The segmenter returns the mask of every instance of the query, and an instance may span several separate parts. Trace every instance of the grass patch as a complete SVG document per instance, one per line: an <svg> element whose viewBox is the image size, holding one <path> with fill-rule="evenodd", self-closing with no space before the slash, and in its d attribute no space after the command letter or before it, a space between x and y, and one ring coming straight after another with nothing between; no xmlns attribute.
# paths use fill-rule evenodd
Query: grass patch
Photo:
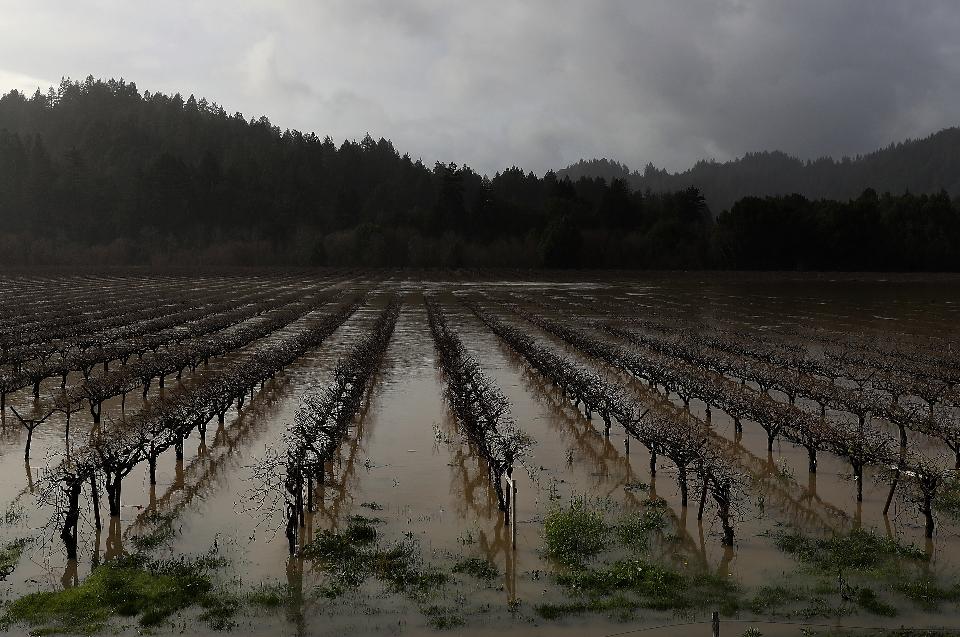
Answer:
<svg viewBox="0 0 960 637"><path fill-rule="evenodd" d="M357 548L353 546L346 535L328 530L324 530L317 533L313 541L308 544L302 549L301 554L305 559L321 562L343 561L344 559L357 553Z"/></svg>
<svg viewBox="0 0 960 637"><path fill-rule="evenodd" d="M756 590L753 596L748 602L749 611L759 615L774 614L780 614L785 607L805 602L809 599L807 591L801 587L791 586L776 585L772 586L763 586Z"/></svg>
<svg viewBox="0 0 960 637"><path fill-rule="evenodd" d="M547 516L544 523L545 553L563 567L553 574L553 579L570 594L572 599L538 605L535 612L546 619L589 612L601 612L617 618L629 618L638 609L667 610L678 611L708 607L717 608L726 616L735 614L740 606L740 590L730 580L699 571L681 571L645 558L655 533L663 533L670 526L666 516L666 502L650 501L641 512L619 518L614 524L607 521L602 500L593 508L582 498L574 498L566 507L556 506ZM623 547L630 550L625 557Z"/></svg>
<svg viewBox="0 0 960 637"><path fill-rule="evenodd" d="M377 538L377 531L374 525L383 522L379 519L360 516L353 516L349 521L347 527L341 532L326 530L319 531L308 545L304 547L302 554L304 558L323 563L342 563L361 557L362 549L374 543Z"/></svg>
<svg viewBox="0 0 960 637"><path fill-rule="evenodd" d="M186 561L148 562L141 556L130 556L97 567L79 586L59 591L28 594L10 604L3 618L3 624L25 623L43 634L65 633L70 634L90 634L102 630L112 617L137 617L140 625L146 627L156 626L178 611L197 604L206 610L201 616L215 628L228 628L238 603L215 592L208 572L219 562L206 558L190 562Z"/></svg>
<svg viewBox="0 0 960 637"><path fill-rule="evenodd" d="M345 538L353 545L360 546L365 546L374 542L377 538L377 532L374 526L375 522L360 516L352 517L344 534Z"/></svg>
<svg viewBox="0 0 960 637"><path fill-rule="evenodd" d="M567 616L588 613L602 613L610 615L621 621L625 621L632 618L636 610L640 608L640 603L620 595L612 597L599 599L593 599L555 604L542 604L535 607L536 613L543 618L549 620L560 619Z"/></svg>
<svg viewBox="0 0 960 637"><path fill-rule="evenodd" d="M391 584L393 590L397 592L406 592L418 596L442 586L449 580L448 575L440 570L424 566L420 554L418 545L412 541L407 541L396 544L386 550L378 550L374 552L370 561L372 575Z"/></svg>
<svg viewBox="0 0 960 637"><path fill-rule="evenodd" d="M358 587L369 578L374 578L388 585L392 592L406 593L418 600L447 582L448 575L436 569L424 566L420 556L419 545L413 540L402 541L388 546L381 545L374 525L381 521L355 516L342 532L326 530L319 531L312 542L305 546L301 553L303 557L316 563L329 575L331 580L324 590L329 591L331 597L339 596L347 589Z"/></svg>
<svg viewBox="0 0 960 637"><path fill-rule="evenodd" d="M618 540L625 546L635 551L645 550L649 547L651 533L662 530L667 526L663 506L659 506L647 506L642 513L621 518L613 529Z"/></svg>
<svg viewBox="0 0 960 637"><path fill-rule="evenodd" d="M248 601L253 605L265 608L275 609L283 606L290 596L290 594L285 585L261 585L258 589L252 592L248 596Z"/></svg>
<svg viewBox="0 0 960 637"><path fill-rule="evenodd" d="M842 604L835 606L822 597L811 597L805 606L789 614L789 616L807 620L815 618L839 618L851 614L853 609L850 605Z"/></svg>
<svg viewBox="0 0 960 637"><path fill-rule="evenodd" d="M440 630L447 630L463 626L465 622L464 618L459 614L453 610L439 606L434 605L420 609L428 619L428 623L434 628Z"/></svg>
<svg viewBox="0 0 960 637"><path fill-rule="evenodd" d="M776 546L821 573L844 574L848 571L861 577L874 578L884 583L884 590L899 593L924 610L936 610L945 602L960 602L960 582L951 579L949 585L924 572L928 556L915 546L902 544L892 539L864 530L854 530L849 533L824 539L806 537L795 531L781 532L775 536ZM884 601L871 586L854 586L848 599L868 613L888 617L897 616L896 606ZM839 592L830 584L825 582L824 586L834 593Z"/></svg>
<svg viewBox="0 0 960 637"><path fill-rule="evenodd" d="M838 605L831 604L825 596L834 596L838 594L836 586L828 586L821 582L812 588L790 585L781 585L763 586L757 589L746 605L753 614L808 619L819 617L837 618L850 614L854 609L852 605L841 600ZM863 588L856 591L852 601L870 613L886 616L896 615L896 609L878 598L873 589Z"/></svg>
<svg viewBox="0 0 960 637"><path fill-rule="evenodd" d="M496 566L492 564L485 558L465 558L457 562L452 569L452 573L459 573L469 575L478 579L489 581L496 579L500 573Z"/></svg>
<svg viewBox="0 0 960 637"><path fill-rule="evenodd" d="M551 558L567 566L581 565L584 561L599 554L605 547L611 528L605 521L602 512L589 508L583 497L577 497L572 500L568 507L555 506L546 516L544 522L544 535L546 554Z"/></svg>
<svg viewBox="0 0 960 637"><path fill-rule="evenodd" d="M800 561L823 571L835 572L841 570L872 571L894 566L904 559L926 561L926 555L917 547L904 545L893 539L887 538L866 530L858 529L846 534L839 534L829 538L811 538L793 530L781 531L775 535L775 544L779 549L792 555Z"/></svg>
<svg viewBox="0 0 960 637"><path fill-rule="evenodd" d="M955 583L951 586L945 587L929 576L920 575L916 577L900 580L895 583L894 588L922 608L926 610L936 610L943 602L955 602L960 601L960 583Z"/></svg>
<svg viewBox="0 0 960 637"><path fill-rule="evenodd" d="M638 607L660 610L680 610L703 607L708 605L717 606L726 616L735 613L739 606L737 587L729 580L704 573L687 575L665 567L640 560L620 560L601 568L591 569L579 569L569 573L557 574L556 581L574 592L592 599L610 598L628 592L634 593Z"/></svg>

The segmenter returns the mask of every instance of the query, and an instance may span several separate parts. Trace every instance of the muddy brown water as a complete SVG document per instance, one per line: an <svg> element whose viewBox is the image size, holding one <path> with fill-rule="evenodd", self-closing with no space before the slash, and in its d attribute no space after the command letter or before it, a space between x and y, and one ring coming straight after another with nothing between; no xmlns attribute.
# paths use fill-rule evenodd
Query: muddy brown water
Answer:
<svg viewBox="0 0 960 637"><path fill-rule="evenodd" d="M764 430L749 422L735 444L732 420L715 408L711 418L716 432L735 448L737 469L760 480L743 494L733 550L722 547L715 515L697 523L695 502L684 512L672 467L666 459L652 480L646 450L636 441L627 454L618 425L606 439L601 422L588 420L456 300L455 293L514 300L518 296L552 302L555 317L585 326L615 306L652 317L677 316L709 325L775 332L795 327L935 342L957 340L960 282L950 277L785 277L621 275L608 282L596 277L477 281L461 275L427 282L383 272L346 280L343 289L369 289L368 303L327 340L266 385L239 413L232 409L222 430L212 423L203 442L191 433L182 463L169 450L158 461L158 484L151 489L144 466L124 480L122 516L96 534L88 507L81 523L80 562L68 564L53 521L53 508L37 500L46 467L61 461L65 449L63 417L55 417L35 431L30 463L23 464L25 432L8 412L0 436L0 504L6 512L1 539L36 538L13 572L0 585L7 600L36 590L56 590L85 578L95 562L134 550L131 538L152 528L145 512L153 510L172 518L176 534L155 553L160 556L193 555L215 550L227 560L222 577L245 591L263 584L295 582L307 589L325 577L316 568L288 556L280 506L254 509L263 488L253 480L253 466L279 444L304 395L329 383L335 363L375 320L387 292L401 293L405 304L383 364L325 488L318 511L308 516L308 531L343 528L351 514L382 518L378 529L387 541L415 538L427 563L444 568L465 557L483 557L500 573L491 584L458 577L438 604L466 616L457 634L611 635L639 630L652 635L708 634L709 609L679 616L666 612L643 611L626 623L601 615L581 615L550 622L537 617L534 605L567 599L547 574L555 567L543 555L543 518L553 505L579 495L607 500L619 513L639 510L651 493L634 487L642 482L665 500L679 539L660 556L677 568L718 573L747 588L776 583L797 565L763 534L781 524L794 524L814 534L863 526L931 551L933 572L952 576L960 567L958 525L941 515L934 541L927 547L916 507L898 500L887 519L881 514L886 488L867 471L863 502L857 504L849 464L824 452L817 476L807 474L805 450L780 440L768 455ZM536 443L519 476L517 548L513 548L482 462L464 441L444 398L445 387L423 307L423 293L437 294L464 344L510 401L513 419ZM244 613L236 631L254 634L433 634L417 604L371 581L337 600L306 599L298 615ZM499 315L586 367L622 382L641 398L650 389L581 354L522 319L498 310ZM928 614L905 602L895 624L960 627L960 613L950 606ZM198 371L197 377L309 323L309 316ZM890 622L865 614L810 622L840 626L885 626ZM86 409L71 417L74 445L93 424ZM169 379L163 391L154 384L147 399L195 382L189 371L179 383ZM8 404L29 412L33 396L28 389L8 397ZM797 625L757 624L765 634L797 634ZM740 634L754 617L724 623L724 634ZM128 395L123 411L133 413L144 405L137 390ZM122 418L119 398L104 404L104 418ZM165 630L202 630L183 618ZM45 395L59 390L59 379L42 385ZM703 419L705 406L693 401L691 411Z"/></svg>

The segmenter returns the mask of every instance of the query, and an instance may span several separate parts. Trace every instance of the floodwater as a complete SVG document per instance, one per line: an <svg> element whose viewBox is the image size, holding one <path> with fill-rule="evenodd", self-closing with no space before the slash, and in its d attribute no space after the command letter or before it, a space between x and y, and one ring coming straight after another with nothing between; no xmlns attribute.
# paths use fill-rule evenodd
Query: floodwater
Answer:
<svg viewBox="0 0 960 637"><path fill-rule="evenodd" d="M242 590L286 582L307 590L325 580L322 569L288 555L280 493L268 493L254 479L255 465L278 446L303 397L329 384L336 363L376 320L388 294L400 294L404 306L385 358L352 430L317 497L317 510L307 515L307 536L321 529L343 529L352 515L381 518L378 531L383 541L416 540L426 563L444 569L465 558L485 558L499 573L491 583L457 576L438 604L464 616L457 634L604 635L643 629L650 635L707 634L710 608L686 613L643 611L626 621L591 613L547 621L534 612L537 604L561 602L570 595L551 578L557 567L543 556L543 518L552 508L582 494L619 513L639 512L652 497L663 498L674 537L651 548L656 558L686 572L706 571L730 578L745 589L777 583L798 564L776 548L768 533L787 524L814 535L865 527L929 551L932 573L952 578L960 566L959 524L941 514L934 540L927 544L916 506L896 499L888 517L881 514L887 489L867 470L860 504L847 462L822 452L817 475L808 475L806 451L780 439L768 454L766 435L758 425L745 421L742 438L736 440L732 420L715 407L710 418L716 435L730 448L733 465L742 475L734 548L721 545L719 524L711 510L698 522L695 496L688 510L681 507L674 467L665 458L652 478L647 451L636 440L627 452L624 430L615 424L608 438L599 419L590 420L458 302L461 295L476 301L582 366L624 384L638 399L663 400L663 394L574 349L492 301L507 301L585 329L598 320L646 319L804 338L813 352L818 334L894 339L941 349L959 338L960 279L945 277L652 275L618 273L606 282L598 277L481 279L458 274L426 281L394 273L353 273L298 277L313 292L332 285L348 294L367 292L366 304L329 338L268 383L241 410L231 410L221 430L212 422L203 441L196 431L187 439L182 462L169 449L159 459L157 485L150 487L145 466L124 479L122 515L96 532L88 502L80 524L80 561L69 564L59 538L54 506L44 501L46 469L62 461L66 448L63 416L54 416L34 431L30 461L24 465L25 430L7 409L0 434L0 505L6 511L0 539L34 538L16 568L0 584L7 600L37 590L56 590L82 580L96 564L136 549L132 539L151 530L156 514L171 519L176 533L153 552L158 556L197 555L213 550L227 560L221 578ZM508 399L513 419L535 443L518 476L516 546L488 481L485 463L464 439L448 405L423 302L424 294L435 294L465 346ZM421 604L370 581L338 599L306 596L295 613L249 613L240 618L237 632L256 634L433 634ZM149 391L147 402L163 392L186 391L204 375L311 324L321 309L254 343ZM935 614L898 602L897 625L960 627L960 613L948 604ZM761 626L764 635L796 634L796 624L762 623L747 612L725 622L724 634L739 634L749 625ZM144 407L139 390L104 404L104 418L119 419ZM887 626L891 620L862 614L806 620L810 625ZM0 277L3 288L70 287L50 277ZM71 416L71 444L78 445L93 425L88 410ZM29 387L6 398L22 414L35 408ZM60 378L44 381L42 398L59 392ZM704 420L705 405L692 401L691 413ZM239 276L234 294L246 291ZM219 286L217 298L231 294Z"/></svg>

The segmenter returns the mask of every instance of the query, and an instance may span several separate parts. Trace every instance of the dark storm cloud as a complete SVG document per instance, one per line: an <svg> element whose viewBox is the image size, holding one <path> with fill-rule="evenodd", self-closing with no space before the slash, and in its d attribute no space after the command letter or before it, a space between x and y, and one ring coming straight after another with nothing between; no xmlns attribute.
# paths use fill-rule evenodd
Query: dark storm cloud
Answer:
<svg viewBox="0 0 960 637"><path fill-rule="evenodd" d="M117 0L81 6L65 2L17 3L0 13L0 87L32 90L66 76L120 76L137 81L140 88L201 94L248 116L266 114L277 124L344 138L371 134L392 138L399 148L426 160L462 161L488 173L514 163L540 172L585 157L612 156L639 168L648 161L679 169L702 157L724 159L753 150L777 148L806 157L857 153L956 123L960 93L960 6L953 1L831 0L761 0L576 2L552 0L470 3L441 0L353 0L135 4Z"/></svg>

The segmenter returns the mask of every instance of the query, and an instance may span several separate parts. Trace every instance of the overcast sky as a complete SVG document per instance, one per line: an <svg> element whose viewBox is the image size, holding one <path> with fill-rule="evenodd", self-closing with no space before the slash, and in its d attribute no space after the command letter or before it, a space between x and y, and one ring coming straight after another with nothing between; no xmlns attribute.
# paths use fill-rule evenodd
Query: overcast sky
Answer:
<svg viewBox="0 0 960 637"><path fill-rule="evenodd" d="M144 89L204 96L248 117L266 114L275 124L341 139L371 135L392 139L399 150L427 161L457 161L489 174L513 164L541 173L585 157L611 157L640 169L649 161L676 171L701 158L727 159L753 150L780 149L803 157L854 154L960 123L960 3L956 0L643 0L566 2L562 0L322 0L189 2L0 0L0 90L32 90L58 83L61 77L125 77Z"/></svg>

